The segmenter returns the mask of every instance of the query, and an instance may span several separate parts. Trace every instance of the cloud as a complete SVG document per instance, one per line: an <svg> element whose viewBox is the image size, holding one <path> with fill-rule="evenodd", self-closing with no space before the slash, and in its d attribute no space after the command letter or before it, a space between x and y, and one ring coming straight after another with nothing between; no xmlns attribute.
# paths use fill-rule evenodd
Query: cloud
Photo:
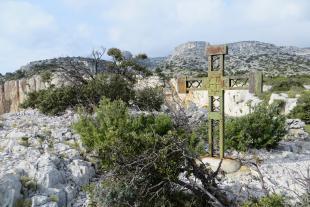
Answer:
<svg viewBox="0 0 310 207"><path fill-rule="evenodd" d="M117 38L112 38L108 40L120 46L127 46L129 50L138 51L142 48L153 55L167 54L168 51L177 44L185 41L194 40L205 40L214 43L221 43L244 40L255 40L266 41L279 44L293 44L301 46L305 44L310 44L309 39L305 37L310 34L310 28L305 27L310 21L309 14L310 6L309 1L305 0L236 0L232 1L226 0L176 0L166 1L162 0L152 1L131 0L114 3L109 7L108 13L103 13L103 18L106 24L113 25L113 30L122 31L117 34Z"/></svg>
<svg viewBox="0 0 310 207"><path fill-rule="evenodd" d="M23 64L32 60L63 55L87 55L92 48L100 46L113 47L129 50L134 53L145 52L150 56L161 56L169 54L174 47L183 42L194 40L208 41L215 44L246 40L255 40L273 43L280 45L310 46L310 0L304 0L180 0L117 0L113 1L103 0L61 0L47 1L25 0L2 0L0 4L0 59L1 67L12 70Z"/></svg>

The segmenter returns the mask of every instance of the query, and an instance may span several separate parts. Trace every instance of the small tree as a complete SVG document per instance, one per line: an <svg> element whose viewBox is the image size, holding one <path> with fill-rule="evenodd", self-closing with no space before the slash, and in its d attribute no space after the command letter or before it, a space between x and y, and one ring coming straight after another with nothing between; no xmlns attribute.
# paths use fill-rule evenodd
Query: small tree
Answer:
<svg viewBox="0 0 310 207"><path fill-rule="evenodd" d="M98 70L100 63L102 60L103 55L105 54L106 48L102 47L98 48L100 49L93 49L92 54L91 52L91 57L93 61L94 69L94 73L97 74L98 72Z"/></svg>
<svg viewBox="0 0 310 207"><path fill-rule="evenodd" d="M161 107L161 106L164 102L163 91L158 87L154 88L147 88L140 90L137 91L136 94L134 101L134 104L138 106L140 108L138 109L150 111L155 110L159 111Z"/></svg>
<svg viewBox="0 0 310 207"><path fill-rule="evenodd" d="M135 58L144 60L148 58L148 57L145 53L141 53L137 55L136 54Z"/></svg>
<svg viewBox="0 0 310 207"><path fill-rule="evenodd" d="M125 76L129 80L135 82L136 78L135 75L140 75L145 76L153 74L143 66L138 63L135 59L126 60L123 56L121 50L120 50L116 48L110 48L107 53L107 54L113 58L113 62L111 64L110 63L108 68L110 72L119 74Z"/></svg>

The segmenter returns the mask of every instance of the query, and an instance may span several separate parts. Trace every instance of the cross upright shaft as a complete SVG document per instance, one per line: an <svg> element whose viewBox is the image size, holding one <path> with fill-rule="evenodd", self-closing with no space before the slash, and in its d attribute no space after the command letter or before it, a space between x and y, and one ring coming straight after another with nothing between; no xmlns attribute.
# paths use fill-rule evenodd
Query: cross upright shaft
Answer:
<svg viewBox="0 0 310 207"><path fill-rule="evenodd" d="M218 133L220 152L220 158L222 159L224 156L224 96L224 57L227 53L227 46L226 45L222 46L211 46L207 48L208 58L208 113L209 111L208 118L208 143L209 147L208 150L211 157L213 156L214 146L214 139L216 132L217 124L219 129Z"/></svg>

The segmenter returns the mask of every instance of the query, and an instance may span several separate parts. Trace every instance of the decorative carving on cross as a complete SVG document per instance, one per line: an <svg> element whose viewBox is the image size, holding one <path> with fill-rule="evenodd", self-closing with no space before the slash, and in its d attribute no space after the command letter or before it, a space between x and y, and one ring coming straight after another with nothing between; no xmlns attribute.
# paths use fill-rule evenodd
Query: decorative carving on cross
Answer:
<svg viewBox="0 0 310 207"><path fill-rule="evenodd" d="M214 142L217 138L220 150L219 155L221 159L224 158L224 130L225 126L224 111L224 94L225 90L249 90L250 93L260 94L262 91L262 73L260 72L250 73L249 77L241 76L224 76L224 60L225 56L228 52L228 49L226 45L208 46L206 50L208 57L208 77L192 78L194 77L182 77L177 80L178 93L188 93L189 91L204 90L208 90L208 151L210 156L214 157Z"/></svg>

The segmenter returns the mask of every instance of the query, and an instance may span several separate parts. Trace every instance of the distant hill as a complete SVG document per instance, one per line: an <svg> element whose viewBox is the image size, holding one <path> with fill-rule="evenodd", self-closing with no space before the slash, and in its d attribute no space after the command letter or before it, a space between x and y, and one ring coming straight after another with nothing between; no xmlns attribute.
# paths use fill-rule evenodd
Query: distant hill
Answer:
<svg viewBox="0 0 310 207"><path fill-rule="evenodd" d="M273 44L266 43L255 41L241 41L243 42L228 43L228 54L225 60L225 72L228 74L243 74L253 70L263 71L265 75L269 76L286 75L284 76L301 75L305 74L310 75L310 47L306 48L300 48L292 46L277 46ZM177 46L169 56L165 57L153 57L140 61L143 65L152 70L158 68L168 74L175 76L179 74L186 75L199 75L207 73L207 57L205 53L205 49L210 43L203 41L191 41ZM82 57L62 57L51 59L34 61L22 67L14 73L8 73L0 78L1 83L6 80L19 79L25 76L30 76L40 71L47 65L65 65L72 62L79 62L91 70L94 69L93 59ZM109 61L102 60L100 64L100 70L105 70ZM124 54L128 59L132 58L132 54L126 50ZM48 69L56 69L52 67Z"/></svg>
<svg viewBox="0 0 310 207"><path fill-rule="evenodd" d="M226 57L226 72L229 74L240 74L245 73L251 70L258 70L263 71L267 75L285 75L310 74L310 48L301 48L289 46L277 46L273 44L266 43L255 41L241 41L243 42L228 43L228 54ZM160 68L166 72L176 74L195 74L207 71L207 59L205 53L205 47L210 43L202 41L191 41L177 46L173 52L168 57L154 58L150 58L144 62L145 65L152 69Z"/></svg>

